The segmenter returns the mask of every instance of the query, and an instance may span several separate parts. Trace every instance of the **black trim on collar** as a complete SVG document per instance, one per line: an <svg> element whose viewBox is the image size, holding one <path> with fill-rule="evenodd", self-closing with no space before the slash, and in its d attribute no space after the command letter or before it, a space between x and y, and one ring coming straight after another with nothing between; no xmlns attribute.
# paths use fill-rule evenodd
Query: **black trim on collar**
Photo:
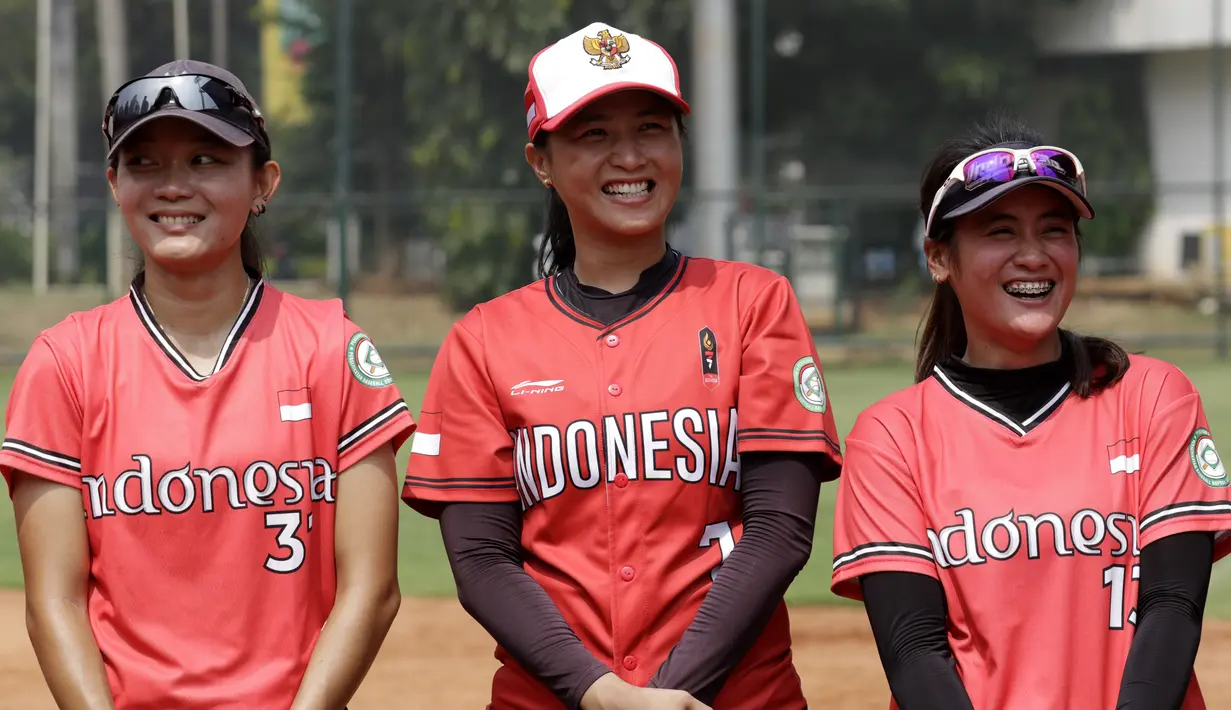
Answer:
<svg viewBox="0 0 1231 710"><path fill-rule="evenodd" d="M1059 389L1041 408L1022 420L1017 420L963 389L953 378L938 365L933 369L933 377L945 389L959 401L996 423L1003 426L1019 436L1023 437L1047 419L1063 404L1071 390L1071 384L1066 380Z"/></svg>
<svg viewBox="0 0 1231 710"><path fill-rule="evenodd" d="M144 273L139 273L130 284L129 299L139 320L150 335L156 345L181 372L194 381L200 382L221 371L227 363L238 345L242 336L254 318L262 299L265 283L261 277L248 271L249 277L255 279L255 284L241 308L236 320L232 326L211 372L207 374L201 374L194 370L182 352L178 350L157 321L145 300L143 292L144 280Z"/></svg>
<svg viewBox="0 0 1231 710"><path fill-rule="evenodd" d="M678 286L682 280L689 258L669 247L664 259L670 259L675 262L672 270L665 273L669 278L649 300L638 308L605 325L582 311L569 300L569 284L558 275L551 276L546 279L545 288L546 294L551 304L572 320L582 325L599 330L596 339L601 339L613 331L645 316L665 300ZM646 270L646 281L638 284L633 290L643 288L657 280L663 275L652 273L657 266Z"/></svg>

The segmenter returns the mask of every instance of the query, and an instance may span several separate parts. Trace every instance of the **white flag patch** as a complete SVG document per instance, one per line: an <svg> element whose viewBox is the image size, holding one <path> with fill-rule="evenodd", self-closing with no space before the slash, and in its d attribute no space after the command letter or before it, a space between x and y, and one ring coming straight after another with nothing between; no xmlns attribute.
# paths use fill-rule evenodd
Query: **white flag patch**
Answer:
<svg viewBox="0 0 1231 710"><path fill-rule="evenodd" d="M1127 440L1121 440L1107 447L1109 459L1110 474L1114 475L1119 473L1130 474L1140 471L1140 462L1139 439L1135 437Z"/></svg>
<svg viewBox="0 0 1231 710"><path fill-rule="evenodd" d="M416 432L412 438L411 454L430 456L440 456L440 434L431 434Z"/></svg>
<svg viewBox="0 0 1231 710"><path fill-rule="evenodd" d="M284 390L278 392L280 420L284 422L294 422L310 420L312 416L311 389L306 387L298 390Z"/></svg>

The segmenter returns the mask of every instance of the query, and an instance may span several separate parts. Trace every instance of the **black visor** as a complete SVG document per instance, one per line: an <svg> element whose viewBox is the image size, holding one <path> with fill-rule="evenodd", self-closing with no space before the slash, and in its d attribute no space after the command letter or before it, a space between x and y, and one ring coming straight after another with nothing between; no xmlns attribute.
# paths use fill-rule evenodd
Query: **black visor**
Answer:
<svg viewBox="0 0 1231 710"><path fill-rule="evenodd" d="M153 119L172 115L190 120L235 146L246 146L255 142L268 145L260 112L249 98L225 80L202 74L184 74L171 76L142 77L124 85L114 94L104 117L103 131L109 142L109 157L113 156L125 138L138 128Z"/></svg>

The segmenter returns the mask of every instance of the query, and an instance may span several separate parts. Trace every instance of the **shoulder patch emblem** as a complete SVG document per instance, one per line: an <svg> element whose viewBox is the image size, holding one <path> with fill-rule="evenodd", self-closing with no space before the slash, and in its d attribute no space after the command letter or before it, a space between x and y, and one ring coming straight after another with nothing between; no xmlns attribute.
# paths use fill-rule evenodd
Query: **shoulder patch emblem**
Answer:
<svg viewBox="0 0 1231 710"><path fill-rule="evenodd" d="M1228 476L1225 466L1215 446L1210 431L1204 428L1198 428L1193 433L1188 446L1191 463L1196 474L1209 487L1227 487L1231 481Z"/></svg>
<svg viewBox="0 0 1231 710"><path fill-rule="evenodd" d="M796 362L793 369L793 382L796 399L807 410L817 413L825 413L827 405L827 399L822 376L812 356L805 356Z"/></svg>
<svg viewBox="0 0 1231 710"><path fill-rule="evenodd" d="M357 332L349 340L346 351L346 358L347 364L353 376L363 385L374 388L380 388L392 384L393 379L373 343L371 339L363 332Z"/></svg>

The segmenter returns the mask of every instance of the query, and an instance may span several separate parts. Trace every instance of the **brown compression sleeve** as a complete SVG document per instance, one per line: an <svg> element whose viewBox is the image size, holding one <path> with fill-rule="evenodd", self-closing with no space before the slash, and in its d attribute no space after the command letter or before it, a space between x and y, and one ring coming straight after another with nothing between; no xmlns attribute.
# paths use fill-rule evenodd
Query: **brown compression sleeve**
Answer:
<svg viewBox="0 0 1231 710"><path fill-rule="evenodd" d="M439 518L445 547L453 573L460 603L516 661L545 685L570 709L578 708L581 698L595 680L611 671L581 643L549 596L522 567L520 533L522 512L518 503L451 503L444 507Z"/></svg>
<svg viewBox="0 0 1231 710"><path fill-rule="evenodd" d="M742 455L743 535L723 564L696 617L649 683L654 687L684 690L705 704L712 704L727 678L765 628L792 581L810 557L821 480L831 480L836 472L830 460L823 455L780 452L749 452Z"/></svg>

